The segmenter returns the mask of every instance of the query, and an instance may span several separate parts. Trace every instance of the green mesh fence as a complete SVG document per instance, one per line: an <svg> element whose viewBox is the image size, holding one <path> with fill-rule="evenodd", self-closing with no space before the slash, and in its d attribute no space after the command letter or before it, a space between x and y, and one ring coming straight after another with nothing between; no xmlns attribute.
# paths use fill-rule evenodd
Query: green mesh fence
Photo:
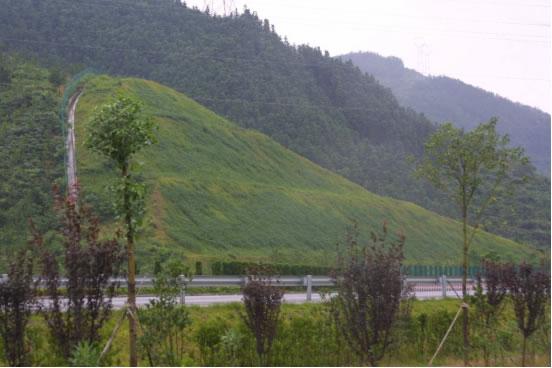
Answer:
<svg viewBox="0 0 552 368"><path fill-rule="evenodd" d="M449 277L461 277L463 273L463 269L462 266L453 266L431 265L404 265L403 268L403 273L411 277L438 277L442 275L445 275ZM475 277L480 271L480 267L472 266L468 268L468 277Z"/></svg>
<svg viewBox="0 0 552 368"><path fill-rule="evenodd" d="M60 104L59 113L59 117L61 126L62 134L64 138L64 145L66 140L67 132L67 119L68 107L69 101L71 97L76 91L79 85L81 85L87 78L91 77L94 73L93 69L87 68L73 76L71 80L67 83L65 87L63 96ZM65 168L67 167L67 151L65 148L64 159L65 186L67 186L67 172Z"/></svg>

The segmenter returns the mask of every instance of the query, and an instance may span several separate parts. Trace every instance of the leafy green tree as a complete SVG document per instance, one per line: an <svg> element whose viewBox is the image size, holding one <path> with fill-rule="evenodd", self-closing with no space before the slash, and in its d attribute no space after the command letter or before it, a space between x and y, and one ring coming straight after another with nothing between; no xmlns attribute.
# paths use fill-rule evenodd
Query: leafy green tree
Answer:
<svg viewBox="0 0 552 368"><path fill-rule="evenodd" d="M481 124L469 133L455 127L450 123L443 124L426 142L424 155L417 169L417 174L425 178L436 187L450 196L460 211L463 236L463 272L462 289L464 305L463 316L464 364L467 365L469 360L468 354L469 342L468 329L467 288L468 258L469 250L487 208L496 201L499 196L504 195L518 183L522 181L515 173L516 168L528 162L520 147L510 148L508 135L501 136L496 131L497 119L493 118L489 122Z"/></svg>
<svg viewBox="0 0 552 368"><path fill-rule="evenodd" d="M181 281L179 277L182 271L174 272L174 268L168 267L168 269L157 274L154 283L155 294L159 296L157 300L151 299L146 307L139 310L139 316L144 333L139 340L140 345L147 353L148 361L151 366L180 366L185 363L186 356L185 345L185 336L186 328L192 323L186 306L178 303L177 296L180 291Z"/></svg>
<svg viewBox="0 0 552 368"><path fill-rule="evenodd" d="M86 143L87 147L107 157L116 163L117 167L120 171L121 180L117 186L117 205L118 213L123 217L126 228L127 255L128 261L128 303L134 317L136 314L136 298L135 281L136 265L134 251L134 242L136 230L144 211L145 186L133 180L131 176L131 159L137 152L157 141L154 134L155 126L151 119L142 116L142 106L139 102L124 96L119 96L116 100L100 107L95 113L90 124ZM133 317L129 319L130 366L137 366L137 324Z"/></svg>
<svg viewBox="0 0 552 368"><path fill-rule="evenodd" d="M63 71L58 68L55 68L50 71L49 80L48 78L49 82L55 86L59 86L59 85L63 84L65 77L63 73Z"/></svg>

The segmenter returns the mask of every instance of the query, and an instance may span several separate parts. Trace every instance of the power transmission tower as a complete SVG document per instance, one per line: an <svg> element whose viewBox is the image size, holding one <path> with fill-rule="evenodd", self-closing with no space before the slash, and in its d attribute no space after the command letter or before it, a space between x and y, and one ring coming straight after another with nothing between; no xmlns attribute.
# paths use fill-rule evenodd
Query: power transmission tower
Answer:
<svg viewBox="0 0 552 368"><path fill-rule="evenodd" d="M234 0L204 0L204 9L210 8L209 9L211 13L220 15L227 16L231 14L234 9L235 3L234 5Z"/></svg>
<svg viewBox="0 0 552 368"><path fill-rule="evenodd" d="M429 45L423 41L415 43L417 49L418 57L418 71L425 75L430 75L430 59L431 51Z"/></svg>

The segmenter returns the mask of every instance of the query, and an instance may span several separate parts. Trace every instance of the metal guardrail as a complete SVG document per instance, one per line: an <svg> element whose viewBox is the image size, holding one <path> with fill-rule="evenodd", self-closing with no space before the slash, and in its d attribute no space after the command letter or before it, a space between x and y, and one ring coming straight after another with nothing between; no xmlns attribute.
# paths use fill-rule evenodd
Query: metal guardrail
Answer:
<svg viewBox="0 0 552 368"><path fill-rule="evenodd" d="M405 283L411 287L414 292L436 293L445 299L448 296L459 296L461 292L462 278L448 278L444 275L436 278L420 277L409 277L405 279ZM248 276L194 276L190 278L182 275L179 278L181 285L180 301L184 303L187 288L202 287L212 287L245 286L248 281ZM284 276L274 277L273 282L273 286L286 287L306 287L306 301L312 300L312 287L328 287L335 286L335 280L328 276L317 276L308 275L304 276ZM154 278L150 277L136 277L136 287L149 287L153 286ZM127 278L114 278L110 280L123 285L127 282ZM468 279L469 289L473 289L474 279ZM0 275L0 283L7 279L7 275ZM68 279L61 279L61 284L64 285Z"/></svg>

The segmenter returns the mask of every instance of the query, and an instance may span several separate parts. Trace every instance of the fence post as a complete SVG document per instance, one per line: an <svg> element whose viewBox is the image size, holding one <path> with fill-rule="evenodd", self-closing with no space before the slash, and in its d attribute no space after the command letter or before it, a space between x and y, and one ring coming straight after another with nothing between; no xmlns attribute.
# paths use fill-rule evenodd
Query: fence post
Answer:
<svg viewBox="0 0 552 368"><path fill-rule="evenodd" d="M447 279L446 275L443 274L441 277L441 281L442 297L445 298L447 297Z"/></svg>
<svg viewBox="0 0 552 368"><path fill-rule="evenodd" d="M312 300L312 275L307 275L305 279L307 290L306 300L309 302Z"/></svg>

